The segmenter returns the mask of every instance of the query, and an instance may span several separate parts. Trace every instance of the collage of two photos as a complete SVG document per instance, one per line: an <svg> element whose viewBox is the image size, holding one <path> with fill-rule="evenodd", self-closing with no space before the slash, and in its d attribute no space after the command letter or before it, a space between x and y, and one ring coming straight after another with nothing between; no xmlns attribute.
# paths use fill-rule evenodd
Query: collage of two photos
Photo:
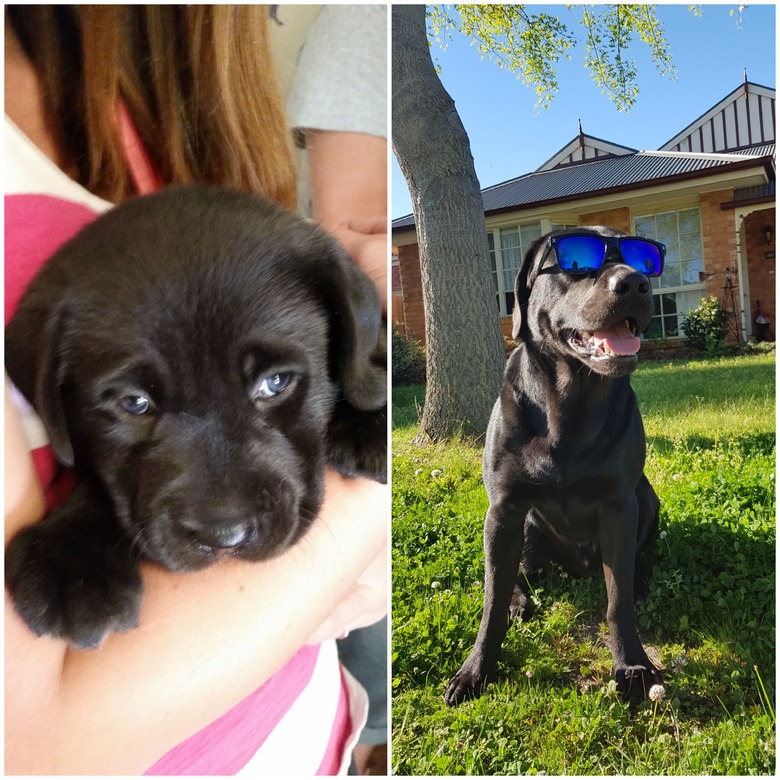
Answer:
<svg viewBox="0 0 780 780"><path fill-rule="evenodd" d="M775 747L775 121L775 6L322 4L4 6L5 464L4 772L7 776L626 775L775 774Z"/></svg>

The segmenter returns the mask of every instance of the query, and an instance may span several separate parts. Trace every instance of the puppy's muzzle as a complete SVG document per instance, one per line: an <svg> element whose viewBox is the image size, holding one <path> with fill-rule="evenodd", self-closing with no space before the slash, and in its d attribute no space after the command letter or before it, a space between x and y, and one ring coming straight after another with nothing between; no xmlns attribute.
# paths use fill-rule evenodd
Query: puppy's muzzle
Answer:
<svg viewBox="0 0 780 780"><path fill-rule="evenodd" d="M258 560L271 557L287 548L304 529L299 517L301 493L296 486L282 482L275 491L261 490L253 497L230 497L219 504L215 502L205 506L188 506L186 510L173 513L174 523L172 537L183 542L172 546L180 549L179 557L185 567L204 565L210 560L226 557L238 557L250 560Z"/></svg>

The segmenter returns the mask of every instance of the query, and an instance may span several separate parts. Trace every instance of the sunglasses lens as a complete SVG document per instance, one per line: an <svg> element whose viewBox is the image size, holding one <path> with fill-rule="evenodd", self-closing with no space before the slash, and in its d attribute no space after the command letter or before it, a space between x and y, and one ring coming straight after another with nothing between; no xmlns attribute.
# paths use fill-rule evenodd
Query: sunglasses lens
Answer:
<svg viewBox="0 0 780 780"><path fill-rule="evenodd" d="M558 239L556 247L556 252L558 264L561 270L574 273L586 273L597 270L603 263L606 253L606 247L603 239L596 236L575 235L573 236L565 236Z"/></svg>
<svg viewBox="0 0 780 780"><path fill-rule="evenodd" d="M660 276L663 270L663 255L661 247L646 240L629 238L621 240L620 249L625 263L631 267L650 277Z"/></svg>

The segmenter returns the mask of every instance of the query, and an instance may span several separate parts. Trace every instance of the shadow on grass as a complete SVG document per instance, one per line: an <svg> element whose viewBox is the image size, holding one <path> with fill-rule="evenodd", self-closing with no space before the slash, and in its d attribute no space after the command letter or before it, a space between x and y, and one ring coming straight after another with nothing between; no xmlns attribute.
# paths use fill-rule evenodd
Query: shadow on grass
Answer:
<svg viewBox="0 0 780 780"><path fill-rule="evenodd" d="M735 714L747 708L759 709L763 700L754 668L767 687L769 701L774 701L775 645L774 541L753 527L734 523L716 525L690 517L666 524L647 563L649 570L649 595L637 608L642 640L656 664L663 669L668 698L674 699L677 721L716 724L728 713ZM529 623L511 627L505 641L496 682L515 687L519 693L532 675L534 684L569 695L574 688L583 693L593 687L600 688L609 683L611 662L604 625L607 602L603 577L597 576L584 580L571 580L552 570L534 582L542 604ZM466 657L456 650L452 658L438 659L440 674L451 676ZM553 612L563 606L577 617L573 624L557 629L551 624ZM466 637L443 637L452 650L460 643L469 648L476 637L477 621Z"/></svg>

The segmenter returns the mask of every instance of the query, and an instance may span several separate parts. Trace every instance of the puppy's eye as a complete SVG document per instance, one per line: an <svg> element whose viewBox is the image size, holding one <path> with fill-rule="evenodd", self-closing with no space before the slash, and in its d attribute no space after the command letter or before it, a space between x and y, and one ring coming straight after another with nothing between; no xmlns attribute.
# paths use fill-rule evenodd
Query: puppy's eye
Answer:
<svg viewBox="0 0 780 780"><path fill-rule="evenodd" d="M282 372L267 375L261 378L255 389L254 400L265 399L274 397L290 386L293 378L293 374L289 372Z"/></svg>
<svg viewBox="0 0 780 780"><path fill-rule="evenodd" d="M151 401L146 396L133 394L125 396L119 399L119 405L125 412L131 415L138 416L148 413L152 408Z"/></svg>

